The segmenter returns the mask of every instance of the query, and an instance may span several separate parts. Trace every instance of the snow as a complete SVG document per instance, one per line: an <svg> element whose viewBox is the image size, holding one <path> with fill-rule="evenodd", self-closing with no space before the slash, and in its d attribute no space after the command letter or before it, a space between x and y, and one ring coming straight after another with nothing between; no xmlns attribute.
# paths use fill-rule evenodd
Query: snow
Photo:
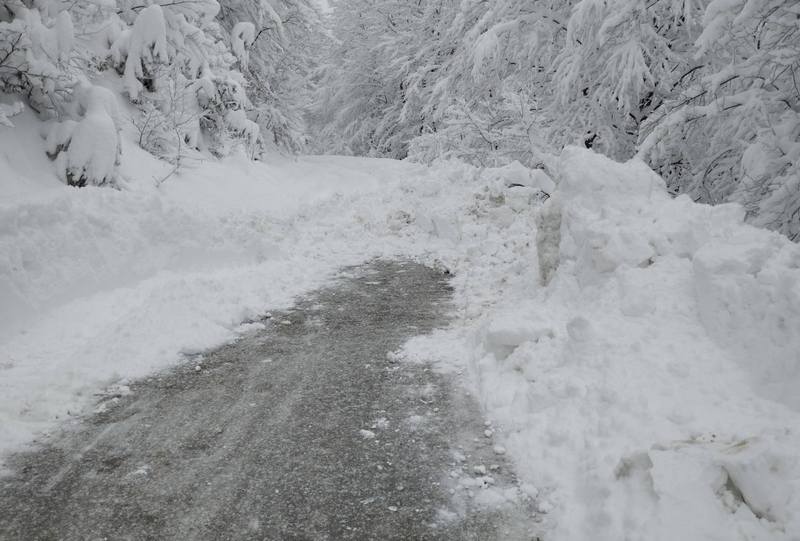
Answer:
<svg viewBox="0 0 800 541"><path fill-rule="evenodd" d="M20 113L25 109L21 102L14 102L10 104L0 103L0 126L12 128L15 127L10 118Z"/></svg>
<svg viewBox="0 0 800 541"><path fill-rule="evenodd" d="M467 248L468 262L454 265L463 321L446 332L410 341L403 352L412 360L436 358L444 371L461 370L465 361L484 408L493 419L498 448L514 457L520 476L541 489L540 509L546 512L545 531L551 539L796 539L800 532L800 465L796 451L800 446L797 394L800 315L800 249L779 235L742 224L743 212L734 205L710 207L668 197L662 181L640 161L618 164L585 150L570 147L561 155L558 191L560 234L543 243L557 242L557 267L547 287L533 287L538 281L530 234L504 236L505 246L485 231L486 248ZM516 249L521 268L496 259L494 250ZM497 214L489 218L513 231L521 217ZM495 299L475 309L476 300L488 298L491 289ZM491 282L501 273L506 283Z"/></svg>
<svg viewBox="0 0 800 541"><path fill-rule="evenodd" d="M35 178L27 178L23 168L3 168L0 202L0 357L0 446L5 450L18 447L59 420L88 408L94 394L110 384L138 377L235 338L241 330L239 324L264 312L264 308L289 306L294 296L318 285L342 265L360 262L372 255L363 244L350 249L345 242L326 246L323 241L332 231L313 225L313 207L380 189L387 172L414 170L390 163L377 170L381 162L338 158L294 160L276 157L271 165L257 164L237 156L223 163L197 164L156 187L168 168L126 141L121 172L123 190L91 187L76 190L59 183L44 157L43 143L34 129L1 132L4 161L12 162L15 149L34 148ZM25 126L29 119L23 116L17 126Z"/></svg>
<svg viewBox="0 0 800 541"><path fill-rule="evenodd" d="M125 56L124 80L128 94L131 100L137 100L143 88L140 80L144 75L142 63L152 61L157 58L165 63L168 59L166 28L166 22L164 18L164 13L160 5L152 4L140 11L131 29L122 33L118 41L113 44L112 51L118 62Z"/></svg>
<svg viewBox="0 0 800 541"><path fill-rule="evenodd" d="M507 165L494 169L494 176L504 182L507 186L511 187L516 186L527 187L550 194L554 191L555 185L546 173L540 169L531 169L523 165L518 161L513 161Z"/></svg>
<svg viewBox="0 0 800 541"><path fill-rule="evenodd" d="M231 49L239 61L242 69L247 70L249 59L249 49L255 40L256 34L255 25L250 22L240 22L235 25L231 32Z"/></svg>
<svg viewBox="0 0 800 541"><path fill-rule="evenodd" d="M51 134L48 138L48 152L54 156L58 154L57 161L60 175L67 184L82 186L86 184L100 185L116 180L116 167L120 154L120 140L118 131L119 114L115 97L111 91L105 88L83 83L76 91L78 104L82 115L78 121L67 120L53 126Z"/></svg>
<svg viewBox="0 0 800 541"><path fill-rule="evenodd" d="M74 29L71 17L67 10L60 12L56 18L55 29L55 38L57 54L59 62L67 62L74 43Z"/></svg>
<svg viewBox="0 0 800 541"><path fill-rule="evenodd" d="M800 386L800 248L779 235L742 224L743 210L733 205L710 207L668 196L662 180L638 160L619 164L583 149L566 148L549 176L513 167L480 169L448 161L425 166L387 160L334 157L271 158L262 164L239 156L212 162L195 155L182 170L163 181L171 166L160 163L124 139L118 190L92 187L73 190L57 181L51 164L33 157L44 146L26 111L15 117L15 129L0 127L0 440L3 452L16 449L56 427L58 421L92 409L96 393L180 362L202 367L196 355L249 331L244 323L326 282L340 267L379 257L410 257L454 272L454 323L448 328L411 341L390 360L435 361L440 369L465 376L492 423L485 426L495 454L510 457L527 494L535 495L543 535L550 539L797 539L800 534L800 407L795 390ZM474 465L482 487L490 484L485 465ZM424 418L409 417L407 424L422 425ZM361 438L375 437L373 430L361 429ZM531 197L536 190L548 192L549 198ZM16 165L29 158L30 169Z"/></svg>
<svg viewBox="0 0 800 541"><path fill-rule="evenodd" d="M258 138L260 130L259 125L248 119L244 110L236 110L228 111L225 116L226 123L233 132L242 137L250 144L254 144Z"/></svg>

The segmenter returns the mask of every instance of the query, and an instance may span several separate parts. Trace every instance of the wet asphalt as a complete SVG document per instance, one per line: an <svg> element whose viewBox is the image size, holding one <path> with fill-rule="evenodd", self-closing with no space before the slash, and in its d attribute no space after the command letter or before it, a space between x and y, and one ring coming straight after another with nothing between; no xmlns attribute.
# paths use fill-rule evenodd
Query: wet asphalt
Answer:
<svg viewBox="0 0 800 541"><path fill-rule="evenodd" d="M131 395L107 397L94 414L29 451L8 458L9 473L0 479L0 540L217 540L438 539L457 540L530 539L531 507L517 488L512 465L495 452L477 405L457 382L426 365L395 361L392 355L407 339L447 324L451 308L448 275L414 263L377 261L343 271L334 283L297 301L293 309L263 317L264 328L168 371L131 384ZM480 505L491 491L503 495L504 505Z"/></svg>

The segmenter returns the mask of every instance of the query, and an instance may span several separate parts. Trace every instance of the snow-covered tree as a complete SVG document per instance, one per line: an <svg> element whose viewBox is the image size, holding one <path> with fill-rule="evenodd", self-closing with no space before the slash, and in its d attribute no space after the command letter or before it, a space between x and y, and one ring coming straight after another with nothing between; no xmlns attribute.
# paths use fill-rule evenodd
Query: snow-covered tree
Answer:
<svg viewBox="0 0 800 541"><path fill-rule="evenodd" d="M567 144L580 144L622 160L638 154L664 176L672 193L689 193L697 200L710 203L737 201L745 205L752 222L777 229L800 241L799 91L800 45L800 5L794 0L467 0L421 0L414 2L362 0L340 0L334 4L334 45L325 69L316 117L333 150L427 160L450 156L487 166L517 160L532 166L547 165L549 155Z"/></svg>
<svg viewBox="0 0 800 541"><path fill-rule="evenodd" d="M282 149L298 151L305 145L306 137L305 112L311 97L312 75L317 65L324 36L323 19L314 0L230 0L222 5L219 18L224 28L229 29L231 45L246 83L249 97L253 105L253 119L259 126L267 144Z"/></svg>
<svg viewBox="0 0 800 541"><path fill-rule="evenodd" d="M556 60L555 69L557 96L550 113L558 122L561 140L566 143L581 137L583 143L618 159L628 158L635 153L641 124L666 100L674 94L683 74L691 69L693 44L700 32L704 1L668 0L582 0L575 5L567 26L567 36L564 48Z"/></svg>
<svg viewBox="0 0 800 541"><path fill-rule="evenodd" d="M402 148L393 147L393 136L399 128L399 109L402 105L402 74L389 68L400 54L396 47L398 26L406 23L407 19L399 14L411 5L401 6L396 1L380 2L373 0L342 0L336 7L332 19L333 43L321 78L319 104L326 127L325 134L337 151L360 154L377 154L403 157Z"/></svg>
<svg viewBox="0 0 800 541"><path fill-rule="evenodd" d="M222 28L215 19L221 10L216 0L198 0L190 2L159 1L146 6L132 0L119 0L120 23L108 49L112 63L122 75L126 93L133 102L140 105L143 114L134 121L140 133L140 144L152 152L171 159L179 159L182 146L208 151L217 156L227 154L238 139L253 153L260 142L257 126L243 113L252 107L246 93L244 78L236 68L237 57L232 54Z"/></svg>
<svg viewBox="0 0 800 541"><path fill-rule="evenodd" d="M77 186L114 184L116 174L116 168L119 164L121 149L119 130L120 116L115 95L109 90L83 81L76 85L74 92L75 99L73 103L75 110L72 116L78 120L68 119L55 125L47 139L47 153L57 162L57 170L68 185Z"/></svg>
<svg viewBox="0 0 800 541"><path fill-rule="evenodd" d="M438 147L448 149L447 154L483 164L504 163L510 160L518 160L533 165L542 163L542 153L548 149L547 135L550 122L543 110L552 98L552 64L564 41L570 2L542 0L532 2L523 0L500 0L491 3L472 0L458 4L455 13L447 13L447 57L431 97L431 105L436 108L437 128L425 137ZM418 141L415 146L423 146L425 141Z"/></svg>
<svg viewBox="0 0 800 541"><path fill-rule="evenodd" d="M74 45L74 31L72 19L69 12L59 6L59 2L43 1L31 3L20 0L4 0L0 5L0 92L23 95L30 106L46 115L55 115L60 104L65 98L62 89L72 83L74 79L68 63Z"/></svg>
<svg viewBox="0 0 800 541"><path fill-rule="evenodd" d="M745 204L751 219L759 224L780 230L795 240L800 240L800 89L800 5L792 0L714 0L708 7L693 58L694 66L683 77L682 93L663 105L649 124L639 152L672 183L676 192L688 192L699 201L713 203L734 200Z"/></svg>
<svg viewBox="0 0 800 541"><path fill-rule="evenodd" d="M159 139L160 145L145 145L150 151L160 146L162 156L173 150L164 148L187 143L202 149L203 138L213 141L222 134L254 139L252 126L245 126L239 114L228 114L246 107L246 97L242 91L227 92L229 88L241 85L241 77L227 68L236 60L219 38L219 26L213 20L220 6L213 0L198 0L192 2L138 2L131 1L64 2L60 0L5 0L0 4L0 92L20 95L44 120L52 119L47 152L54 158L64 181L74 185L112 184L121 147L117 136L123 120L117 110L113 91L105 89L90 80L97 79L100 72L114 66L121 75L125 95L136 104L144 116L158 121L145 123L148 143ZM220 112L218 87L225 87L227 94L235 94L237 99L226 101Z"/></svg>
<svg viewBox="0 0 800 541"><path fill-rule="evenodd" d="M107 89L93 85L86 80L81 70L83 57L75 52L75 30L72 14L62 2L44 0L28 3L17 0L0 3L0 92L21 95L32 109L40 114L43 120L50 120L50 128L46 143L48 154L55 160L57 172L66 183L76 186L114 184L120 156L119 126L120 119L115 96ZM20 107L13 107L12 113L19 112Z"/></svg>
<svg viewBox="0 0 800 541"><path fill-rule="evenodd" d="M518 159L536 163L541 139L536 113L543 101L550 62L565 31L561 18L569 3L549 1L500 0L488 3L476 0L431 0L412 3L350 0L336 3L334 29L339 45L330 57L328 72L321 89L327 98L322 107L330 113L329 126L334 132L343 133L351 151L404 157L409 150L415 159L429 159L441 156L458 157L481 163Z"/></svg>

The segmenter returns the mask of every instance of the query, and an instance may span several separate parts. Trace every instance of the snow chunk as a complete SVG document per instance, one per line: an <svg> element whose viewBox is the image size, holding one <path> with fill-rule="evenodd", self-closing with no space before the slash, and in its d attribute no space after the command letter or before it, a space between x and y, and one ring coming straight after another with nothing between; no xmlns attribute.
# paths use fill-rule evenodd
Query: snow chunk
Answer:
<svg viewBox="0 0 800 541"><path fill-rule="evenodd" d="M518 161L514 161L507 165L502 167L488 169L486 172L488 178L500 180L506 187L518 186L530 188L534 190L545 192L547 194L552 194L555 189L555 184L543 170L539 169L531 169L525 166Z"/></svg>
<svg viewBox="0 0 800 541"><path fill-rule="evenodd" d="M494 353L498 359L505 359L516 348L526 342L534 342L543 337L553 337L553 332L550 326L542 321L532 320L529 313L512 312L497 313L486 326L484 344L487 351Z"/></svg>

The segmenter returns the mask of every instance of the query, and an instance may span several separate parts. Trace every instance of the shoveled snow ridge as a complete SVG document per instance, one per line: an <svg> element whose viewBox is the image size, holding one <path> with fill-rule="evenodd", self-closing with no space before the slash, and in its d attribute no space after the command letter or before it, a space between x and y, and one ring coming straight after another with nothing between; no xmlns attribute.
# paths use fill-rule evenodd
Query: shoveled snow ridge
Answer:
<svg viewBox="0 0 800 541"><path fill-rule="evenodd" d="M686 197L670 198L661 179L640 161L620 164L586 150L571 147L559 159L559 189L538 213L544 220L561 219L557 269L548 286L532 290L533 269L509 276L494 305L482 314L465 314L465 324L431 339L412 340L405 351L407 357L439 356L443 365L459 369L465 357L488 414L498 421L499 433L527 480L539 487L541 511L549 511L548 537L554 539L797 539L800 536L800 249L782 236L743 224L743 209L731 204L717 207L695 204ZM532 259L520 239L516 239L521 259ZM559 235L548 235L540 245L559 241ZM459 293L470 299L469 286Z"/></svg>

